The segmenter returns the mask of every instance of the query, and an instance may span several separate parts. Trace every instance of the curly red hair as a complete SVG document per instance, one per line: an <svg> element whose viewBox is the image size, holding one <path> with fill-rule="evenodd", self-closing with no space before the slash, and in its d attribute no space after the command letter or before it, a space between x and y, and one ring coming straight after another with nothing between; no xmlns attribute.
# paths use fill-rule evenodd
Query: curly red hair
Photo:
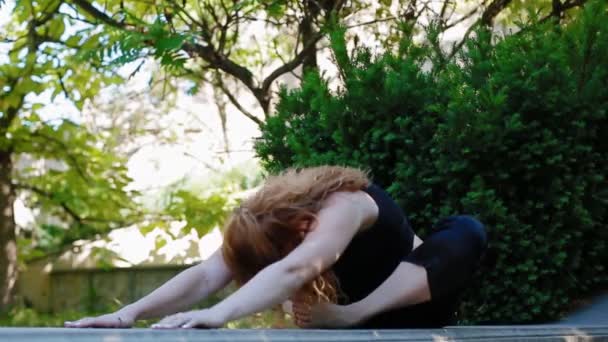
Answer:
<svg viewBox="0 0 608 342"><path fill-rule="evenodd" d="M354 168L335 166L320 166L311 168L289 169L280 174L268 178L260 190L242 202L241 206L234 210L225 227L224 240L222 251L225 260L239 286L244 284L265 267L285 257L304 239L299 228L303 223L308 224L313 222L328 195L338 191L357 191L369 186L369 181L366 172ZM299 300L314 302L324 301L336 303L338 299L339 285L331 268L303 287L297 294Z"/></svg>

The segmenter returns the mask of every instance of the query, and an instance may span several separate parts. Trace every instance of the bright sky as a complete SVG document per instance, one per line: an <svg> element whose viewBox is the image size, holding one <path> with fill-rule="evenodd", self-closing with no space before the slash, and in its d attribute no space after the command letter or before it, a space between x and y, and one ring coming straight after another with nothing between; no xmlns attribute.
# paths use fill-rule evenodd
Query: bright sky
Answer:
<svg viewBox="0 0 608 342"><path fill-rule="evenodd" d="M0 6L0 28L8 22L10 14L14 6L14 0L7 0L4 4ZM7 44L0 42L0 64L8 61L7 53L9 48Z"/></svg>
<svg viewBox="0 0 608 342"><path fill-rule="evenodd" d="M251 143L253 137L260 135L257 125L229 105L227 116L227 126L229 139L232 150L238 151L231 154L231 158L227 160L224 165L218 165L217 159L218 154L222 155L223 142L221 131L221 122L215 105L210 101L202 101L210 95L192 96L179 92L176 104L164 118L158 119L168 121L162 126L180 131L184 128L194 115L208 127L200 133L188 135L188 139L183 139L173 145L151 144L143 148L129 160L129 174L134 180L132 187L138 190L167 185L186 177L194 178L203 176L208 171L201 162L202 161L220 169L225 169L253 158L253 153ZM129 83L129 87L138 88L147 86L150 76L149 72L139 72ZM246 96L241 96L246 107L253 108L254 104L252 100ZM124 66L122 74L130 74L129 66Z"/></svg>

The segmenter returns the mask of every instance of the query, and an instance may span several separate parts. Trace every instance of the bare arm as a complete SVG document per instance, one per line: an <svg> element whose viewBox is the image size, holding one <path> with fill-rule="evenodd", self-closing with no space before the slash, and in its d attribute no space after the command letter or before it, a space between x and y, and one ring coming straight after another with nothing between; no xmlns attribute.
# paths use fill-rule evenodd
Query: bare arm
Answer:
<svg viewBox="0 0 608 342"><path fill-rule="evenodd" d="M221 250L217 250L209 259L183 271L149 294L136 302L126 306L114 313L93 318L85 318L75 322L66 322L66 326L71 327L124 327L132 325L135 320L160 317L180 311L189 307L226 286L231 281L231 274L223 259Z"/></svg>
<svg viewBox="0 0 608 342"><path fill-rule="evenodd" d="M231 279L230 273L223 259L221 249L213 254L209 259L185 270L146 296L136 302L125 307L124 309L133 311L138 319L143 319L160 317L186 309L219 290L225 287Z"/></svg>
<svg viewBox="0 0 608 342"><path fill-rule="evenodd" d="M296 304L294 310L296 314L296 323L304 328L344 328L359 324L366 321L376 315L390 310L417 304L431 300L431 294L428 284L426 270L422 267L406 262L401 262L392 274L382 284L366 297L359 301L345 306L326 303L322 303L309 308Z"/></svg>
<svg viewBox="0 0 608 342"><path fill-rule="evenodd" d="M428 284L426 271L423 267L407 262L401 262L392 274L382 284L366 297L358 302L351 304L349 309L358 314L359 321L364 321L376 315L386 311L417 304L431 300L430 290Z"/></svg>
<svg viewBox="0 0 608 342"><path fill-rule="evenodd" d="M316 277L329 267L334 264L355 234L373 218L377 215L377 207L371 198L363 192L351 193L341 192L330 195L323 207L319 212L312 230L306 237L302 243L285 258L265 268L242 287L223 301L210 309L181 316L167 318L164 322L160 322L159 327L163 328L203 326L220 326L227 322L270 308L284 301L305 284Z"/></svg>
<svg viewBox="0 0 608 342"><path fill-rule="evenodd" d="M316 225L300 245L286 257L278 262L267 267L244 286L232 295L217 305L217 310L221 313L226 313L226 322L261 311L279 304L287 299L305 284L318 276L326 269L335 263L354 236L370 217L376 214L374 208L370 208L370 203L365 192L356 193L336 193L330 196L318 214Z"/></svg>

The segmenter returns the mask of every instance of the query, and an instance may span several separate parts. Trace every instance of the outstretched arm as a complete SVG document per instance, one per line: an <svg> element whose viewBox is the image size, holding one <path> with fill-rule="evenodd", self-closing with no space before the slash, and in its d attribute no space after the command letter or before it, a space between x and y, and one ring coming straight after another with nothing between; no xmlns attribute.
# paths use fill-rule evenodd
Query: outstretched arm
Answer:
<svg viewBox="0 0 608 342"><path fill-rule="evenodd" d="M65 327L129 327L138 319L161 317L183 310L226 286L231 279L231 274L223 259L221 250L218 250L208 259L182 272L146 296L136 302L126 306L116 312L106 315L90 318L84 318L75 322L66 322Z"/></svg>
<svg viewBox="0 0 608 342"><path fill-rule="evenodd" d="M213 327L220 326L230 321L276 306L290 297L305 284L315 278L336 261L358 230L370 220L370 216L377 215L377 208L372 199L362 192L350 193L341 192L330 195L319 212L315 224L302 243L283 259L265 268L233 294L220 303L210 309L175 315L167 318L156 326L162 328L191 327L200 326Z"/></svg>

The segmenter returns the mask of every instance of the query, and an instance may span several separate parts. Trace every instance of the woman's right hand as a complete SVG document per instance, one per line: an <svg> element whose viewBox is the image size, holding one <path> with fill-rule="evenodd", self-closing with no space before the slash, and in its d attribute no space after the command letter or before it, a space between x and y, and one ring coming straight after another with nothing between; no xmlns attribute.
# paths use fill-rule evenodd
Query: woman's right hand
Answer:
<svg viewBox="0 0 608 342"><path fill-rule="evenodd" d="M66 321L64 324L65 327L72 328L128 328L132 327L135 321L135 315L125 311L119 311L112 313L103 315L95 317L86 317L76 321Z"/></svg>

